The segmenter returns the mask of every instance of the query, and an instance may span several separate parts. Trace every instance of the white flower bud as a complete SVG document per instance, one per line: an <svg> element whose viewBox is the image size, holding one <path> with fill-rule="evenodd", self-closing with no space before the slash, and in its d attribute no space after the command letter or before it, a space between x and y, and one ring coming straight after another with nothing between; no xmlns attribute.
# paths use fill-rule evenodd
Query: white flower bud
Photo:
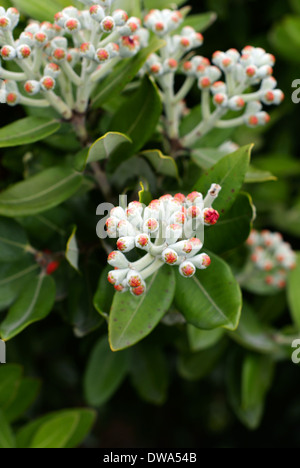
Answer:
<svg viewBox="0 0 300 468"><path fill-rule="evenodd" d="M181 263L179 267L179 272L183 277L187 278L191 278L196 272L196 268L194 264L190 261L185 261Z"/></svg>
<svg viewBox="0 0 300 468"><path fill-rule="evenodd" d="M115 22L112 16L107 16L101 21L100 26L101 28L104 33L110 33L114 31L115 27Z"/></svg>
<svg viewBox="0 0 300 468"><path fill-rule="evenodd" d="M124 58L126 58L134 56L139 51L140 47L140 43L138 37L139 36L134 36L130 37L125 35L120 39L120 56Z"/></svg>
<svg viewBox="0 0 300 468"><path fill-rule="evenodd" d="M151 234L154 234L158 232L159 228L159 222L154 218L149 218L145 220L143 224L143 232Z"/></svg>
<svg viewBox="0 0 300 468"><path fill-rule="evenodd" d="M79 20L75 18L68 18L64 23L64 28L69 32L73 34L74 33L78 32L81 28L81 26Z"/></svg>
<svg viewBox="0 0 300 468"><path fill-rule="evenodd" d="M109 283L116 286L122 283L126 278L129 270L127 269L129 268L125 268L123 269L119 269L110 271L108 274L108 279Z"/></svg>
<svg viewBox="0 0 300 468"><path fill-rule="evenodd" d="M7 61L12 60L16 58L17 54L16 50L12 46L8 45L4 45L1 49L1 56L3 60Z"/></svg>
<svg viewBox="0 0 300 468"><path fill-rule="evenodd" d="M119 221L117 228L120 236L123 237L129 236L130 237L136 236L136 231L132 224L128 221L124 219L123 219Z"/></svg>
<svg viewBox="0 0 300 468"><path fill-rule="evenodd" d="M55 79L50 76L43 76L40 81L41 89L44 91L50 91L54 89L55 87Z"/></svg>
<svg viewBox="0 0 300 468"><path fill-rule="evenodd" d="M136 238L127 236L125 237L120 237L117 242L117 248L122 252L126 253L132 250L135 246L135 239Z"/></svg>
<svg viewBox="0 0 300 468"><path fill-rule="evenodd" d="M89 10L89 13L92 19L98 22L100 22L105 18L105 14L104 9L99 5L95 4L91 6Z"/></svg>
<svg viewBox="0 0 300 468"><path fill-rule="evenodd" d="M132 270L130 270L127 275L126 281L129 287L134 288L139 287L144 283L142 277L139 272Z"/></svg>
<svg viewBox="0 0 300 468"><path fill-rule="evenodd" d="M242 110L245 106L245 102L242 97L238 96L233 96L235 97L230 98L228 102L228 108L234 111L238 111Z"/></svg>
<svg viewBox="0 0 300 468"><path fill-rule="evenodd" d="M211 259L210 258L207 254L203 253L192 258L191 261L195 266L197 268L203 270L209 267L211 263Z"/></svg>
<svg viewBox="0 0 300 468"><path fill-rule="evenodd" d="M31 32L27 31L23 31L20 35L19 40L19 44L26 44L31 47L33 46L35 42L34 40L34 36Z"/></svg>
<svg viewBox="0 0 300 468"><path fill-rule="evenodd" d="M148 234L138 234L135 238L135 244L137 248L148 251L151 246L151 242L150 238Z"/></svg>
<svg viewBox="0 0 300 468"><path fill-rule="evenodd" d="M113 12L112 16L117 26L122 26L126 23L128 19L128 15L127 14L124 10L120 9L118 9Z"/></svg>
<svg viewBox="0 0 300 468"><path fill-rule="evenodd" d="M39 81L33 80L29 80L25 82L24 87L24 89L28 95L34 95L40 92L41 88L41 85Z"/></svg>
<svg viewBox="0 0 300 468"><path fill-rule="evenodd" d="M174 265L178 264L179 260L179 257L176 251L170 248L165 248L167 249L163 250L161 257L162 257L163 262L169 265Z"/></svg>
<svg viewBox="0 0 300 468"><path fill-rule="evenodd" d="M31 49L28 45L24 44L23 45L19 45L16 49L18 59L24 59L28 58L31 54Z"/></svg>
<svg viewBox="0 0 300 468"><path fill-rule="evenodd" d="M108 262L111 266L123 269L124 268L128 268L129 264L124 254L119 251L112 251L108 256L107 262Z"/></svg>
<svg viewBox="0 0 300 468"><path fill-rule="evenodd" d="M59 66L55 63L48 63L44 68L44 75L50 76L51 77L55 79L60 75L61 71Z"/></svg>
<svg viewBox="0 0 300 468"><path fill-rule="evenodd" d="M107 48L100 48L96 50L95 56L95 60L99 63L103 63L110 59L109 50L108 52Z"/></svg>
<svg viewBox="0 0 300 468"><path fill-rule="evenodd" d="M19 21L20 15L19 11L15 8L13 7L11 7L7 9L6 14L9 19L10 19L11 23L11 29L14 29L17 25Z"/></svg>
<svg viewBox="0 0 300 468"><path fill-rule="evenodd" d="M10 19L6 16L2 15L4 16L0 16L0 31L7 31L12 29L12 23Z"/></svg>
<svg viewBox="0 0 300 468"><path fill-rule="evenodd" d="M171 244L177 242L177 241L182 235L183 227L178 224L172 224L168 226L167 225L165 232L165 236L167 244Z"/></svg>

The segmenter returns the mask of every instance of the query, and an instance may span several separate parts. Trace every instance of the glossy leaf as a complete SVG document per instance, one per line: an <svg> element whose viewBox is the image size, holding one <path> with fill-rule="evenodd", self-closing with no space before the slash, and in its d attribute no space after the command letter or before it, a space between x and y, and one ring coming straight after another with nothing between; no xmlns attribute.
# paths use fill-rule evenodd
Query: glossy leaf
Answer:
<svg viewBox="0 0 300 468"><path fill-rule="evenodd" d="M0 262L13 262L21 258L25 255L27 247L29 247L27 236L24 230L20 224L13 220L8 218L0 217Z"/></svg>
<svg viewBox="0 0 300 468"><path fill-rule="evenodd" d="M192 150L191 156L193 161L200 167L204 169L209 169L215 164L223 158L226 154L222 151L217 148L196 148ZM277 180L277 177L273 175L270 171L260 169L250 164L248 170L245 176L245 183L260 183L264 182ZM270 167L270 162L268 159L268 167Z"/></svg>
<svg viewBox="0 0 300 468"><path fill-rule="evenodd" d="M28 408L34 401L37 397L40 387L40 382L38 379L30 378L23 378L21 381L16 393L6 404L4 408L5 416L9 422L13 422L21 417Z"/></svg>
<svg viewBox="0 0 300 468"><path fill-rule="evenodd" d="M115 351L129 347L141 340L153 330L169 308L173 299L175 287L174 275L171 267L165 267L154 273L147 281L147 290L145 294L139 297L135 297L128 292L121 294L116 292L112 305L109 318L109 337L111 349Z"/></svg>
<svg viewBox="0 0 300 468"><path fill-rule="evenodd" d="M141 149L153 134L155 130L162 111L162 106L156 85L152 82L148 76L145 76L136 92L125 101L114 115L111 124L111 130L126 134L132 141L132 147L120 149L109 161L108 165L110 169L114 168L116 164L127 158L135 152Z"/></svg>
<svg viewBox="0 0 300 468"><path fill-rule="evenodd" d="M52 22L55 14L63 8L68 6L69 4L68 0L51 0L51 2L42 2L42 3L38 0L12 0L13 5L19 9L23 13L31 18L41 21L45 21L47 20ZM75 0L71 3L79 8L81 4Z"/></svg>
<svg viewBox="0 0 300 468"><path fill-rule="evenodd" d="M259 320L259 318L251 308L245 303L243 307L239 324L237 329L232 332L227 332L230 337L242 346L250 350L256 351L260 353L273 353L277 352L279 347L276 342L272 338L273 330Z"/></svg>
<svg viewBox="0 0 300 468"><path fill-rule="evenodd" d="M18 296L20 292L36 275L39 265L31 259L25 259L20 261L13 263L0 264L0 310L3 310L10 306Z"/></svg>
<svg viewBox="0 0 300 468"><path fill-rule="evenodd" d="M187 329L188 338L190 347L192 351L198 351L206 349L211 347L217 343L224 334L226 332L222 328L218 328L211 330L202 330L192 325L188 324Z"/></svg>
<svg viewBox="0 0 300 468"><path fill-rule="evenodd" d="M118 132L108 132L93 143L88 150L89 151L83 150L77 155L77 161L76 166L79 170L83 171L87 164L109 158L117 149L123 145L130 146L131 142L130 138L123 134Z"/></svg>
<svg viewBox="0 0 300 468"><path fill-rule="evenodd" d="M167 363L163 351L157 346L141 343L141 344L133 348L131 352L131 363L130 370L132 383L140 397L146 401L155 404L163 404L167 396L168 376Z"/></svg>
<svg viewBox="0 0 300 468"><path fill-rule="evenodd" d="M120 94L124 88L136 75L147 59L150 54L155 52L166 44L164 40L153 37L150 41L148 46L140 51L135 57L122 60L121 64L117 66L112 74L103 79L92 100L91 104L93 108L101 107L105 101L111 99L114 94Z"/></svg>
<svg viewBox="0 0 300 468"><path fill-rule="evenodd" d="M264 401L268 390L272 382L274 367L274 363L270 356L254 354L248 354L244 359L236 352L231 355L227 367L227 384L230 402L236 415L244 425L251 429L257 428L262 418L264 407Z"/></svg>
<svg viewBox="0 0 300 468"><path fill-rule="evenodd" d="M79 445L89 432L95 419L95 412L89 409L71 409L48 414L32 422L21 428L17 435L17 448L73 448Z"/></svg>
<svg viewBox="0 0 300 468"><path fill-rule="evenodd" d="M61 167L53 167L16 184L11 186L7 189L0 193L0 214L9 217L33 215L45 211L58 205L73 195L79 188L82 182L82 175L70 169Z"/></svg>
<svg viewBox="0 0 300 468"><path fill-rule="evenodd" d="M143 182L140 182L141 191L140 189L138 193L140 203L144 203L142 204L147 205L151 202L152 198L151 192L148 190L148 186L144 186Z"/></svg>
<svg viewBox="0 0 300 468"><path fill-rule="evenodd" d="M84 391L86 400L88 404L97 407L102 405L110 399L120 386L127 373L128 367L128 356L126 351L115 353L111 351L106 335L98 341L93 349L88 361L87 367L84 378Z"/></svg>
<svg viewBox="0 0 300 468"><path fill-rule="evenodd" d="M214 204L214 208L219 211L220 214L225 214L229 209L235 200L238 193L241 188L248 170L252 145L248 145L240 148L236 151L224 157L214 166L203 174L195 185L194 189L199 191L205 194L209 189L212 183L217 183L223 188Z"/></svg>
<svg viewBox="0 0 300 468"><path fill-rule="evenodd" d="M215 21L217 17L216 13L212 12L207 12L205 13L192 15L188 15L183 22L181 26L182 27L186 26L190 26L194 28L197 32L202 32L209 28Z"/></svg>
<svg viewBox="0 0 300 468"><path fill-rule="evenodd" d="M0 147L7 147L23 145L39 141L56 132L60 127L60 123L53 118L28 117L16 121L0 129Z"/></svg>
<svg viewBox="0 0 300 468"><path fill-rule="evenodd" d="M114 10L118 9L122 9L126 11L127 12L129 16L141 17L141 4L140 0L115 0L113 6Z"/></svg>
<svg viewBox="0 0 300 468"><path fill-rule="evenodd" d="M22 367L18 365L14 364L8 364L6 365L1 365L0 368L0 408L2 408L15 396L17 392L22 379Z"/></svg>
<svg viewBox="0 0 300 468"><path fill-rule="evenodd" d="M55 297L55 284L53 279L49 276L40 275L33 280L30 285L25 287L18 299L9 310L7 315L0 325L0 334L2 339L7 340L11 339L32 323L45 318L50 312L54 303Z"/></svg>
<svg viewBox="0 0 300 468"><path fill-rule="evenodd" d="M216 225L209 227L205 231L204 247L216 253L222 253L237 247L245 242L249 236L252 227L252 223L254 215L254 209L250 195L243 193L239 193L235 201L227 213L223 216L221 215ZM222 196L222 190L219 195Z"/></svg>
<svg viewBox="0 0 300 468"><path fill-rule="evenodd" d="M273 175L270 171L262 170L254 166L250 165L245 177L245 183L259 183L272 181L276 181L277 177Z"/></svg>
<svg viewBox="0 0 300 468"><path fill-rule="evenodd" d="M222 327L233 330L237 327L241 313L242 299L240 288L233 275L228 265L221 259L213 254L209 253L212 261L210 267L205 270L197 270L197 273L191 278L183 278L177 271L176 276L176 286L175 301L179 310L184 316L189 323L199 328L207 330Z"/></svg>
<svg viewBox="0 0 300 468"><path fill-rule="evenodd" d="M77 271L78 271L79 251L76 238L76 232L77 228L76 225L73 229L72 233L68 240L65 253L65 256L69 264Z"/></svg>
<svg viewBox="0 0 300 468"><path fill-rule="evenodd" d="M2 410L0 408L0 448L15 448L15 441L13 433L9 424Z"/></svg>
<svg viewBox="0 0 300 468"><path fill-rule="evenodd" d="M179 6L187 2L185 1L187 0L144 0L144 3L145 9L149 10L156 9L160 9L169 8L173 6L174 5Z"/></svg>
<svg viewBox="0 0 300 468"><path fill-rule="evenodd" d="M181 377L187 380L193 381L197 381L205 376L210 372L217 363L222 356L224 352L226 342L222 340L213 346L208 349L203 350L193 353L184 353L179 355L177 366L178 372Z"/></svg>
<svg viewBox="0 0 300 468"><path fill-rule="evenodd" d="M298 251L297 258L297 265L295 269L289 273L288 280L288 299L290 311L293 321L299 330L300 328L300 286L299 288L300 282L300 254Z"/></svg>
<svg viewBox="0 0 300 468"><path fill-rule="evenodd" d="M159 150L146 150L141 153L142 156L146 158L158 174L160 174L177 179L179 178L178 169L175 161L172 157L163 155L163 153Z"/></svg>
<svg viewBox="0 0 300 468"><path fill-rule="evenodd" d="M112 268L108 265L103 271L100 276L98 286L93 300L94 306L101 316L107 319L112 303L115 291L114 289L108 281L107 278L108 273Z"/></svg>
<svg viewBox="0 0 300 468"><path fill-rule="evenodd" d="M191 155L192 160L200 167L203 169L209 169L212 167L225 156L224 153L217 148L196 148L192 150Z"/></svg>

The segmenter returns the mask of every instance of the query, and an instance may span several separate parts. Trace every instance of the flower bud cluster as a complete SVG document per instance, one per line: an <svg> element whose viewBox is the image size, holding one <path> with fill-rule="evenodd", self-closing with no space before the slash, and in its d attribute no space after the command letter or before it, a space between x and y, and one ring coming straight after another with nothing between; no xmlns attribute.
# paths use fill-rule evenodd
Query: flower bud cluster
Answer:
<svg viewBox="0 0 300 468"><path fill-rule="evenodd" d="M48 22L40 23L32 20L16 40L13 36L12 31L18 23L20 13L14 8L0 9L0 37L2 46L0 52L0 79L6 80L1 92L1 102L5 102L10 105L15 105L19 103L41 107L52 105L66 118L71 118L73 110L85 112L89 98L99 81L109 74L117 63L124 58L131 57L148 44L149 31L141 27L141 19L133 17L129 18L125 11L118 9L111 11L112 0L103 1L87 1L81 2L88 6L88 10L79 10L73 6L67 7L55 15L53 24ZM20 72L12 72L5 68L4 63L13 60L18 66ZM32 99L31 97L39 94L42 99Z"/></svg>
<svg viewBox="0 0 300 468"><path fill-rule="evenodd" d="M132 294L138 296L144 293L146 289L145 280L164 264L178 267L181 275L186 278L192 277L197 269L206 269L210 264L210 257L205 253L200 253L203 246L203 234L204 226L211 226L217 223L220 214L211 206L222 188L218 184L213 184L204 199L200 192L192 192L186 196L180 193L173 196L168 194L154 200L146 207L137 201L131 202L125 210L119 206L112 209L106 223L107 235L112 238L117 238L117 250L111 252L108 257L108 263L116 269L108 273L108 281L113 284L116 290L123 292L130 290ZM136 248L146 252L145 256L134 262L130 262L124 255Z"/></svg>
<svg viewBox="0 0 300 468"><path fill-rule="evenodd" d="M212 61L213 65L205 58L200 56L196 56L183 64L183 71L188 76L194 76L198 83L198 86L200 90L209 89L213 97L213 103L215 107L223 110L223 115L228 111L244 111L244 116L237 121L232 123L238 125L244 124L250 127L254 127L267 124L270 118L268 114L261 109L263 104L268 106L272 104L279 105L285 97L280 89L276 89L277 83L273 76L273 67L275 63L275 57L259 47L246 46L240 54L236 49L230 49L225 52L217 51L213 54ZM257 92L244 92L253 86L260 86ZM219 81L223 73L225 77L225 81Z"/></svg>
<svg viewBox="0 0 300 468"><path fill-rule="evenodd" d="M175 11L168 9L161 10L154 9L144 18L144 23L147 28L158 36L166 39L166 46L161 49L158 54L151 54L146 63L144 70L157 77L167 74L176 72L179 66L179 62L187 52L202 45L203 41L203 37L201 33L197 33L194 28L187 26L183 27L178 34L172 34L174 30L178 29L183 21L183 17L180 11Z"/></svg>
<svg viewBox="0 0 300 468"><path fill-rule="evenodd" d="M260 232L253 229L247 241L251 253L250 258L251 263L255 266L255 268L264 272L264 279L267 284L277 289L285 288L288 271L294 269L296 265L296 257L295 253L292 249L290 244L284 241L281 234L277 232L271 232L268 230L264 230Z"/></svg>

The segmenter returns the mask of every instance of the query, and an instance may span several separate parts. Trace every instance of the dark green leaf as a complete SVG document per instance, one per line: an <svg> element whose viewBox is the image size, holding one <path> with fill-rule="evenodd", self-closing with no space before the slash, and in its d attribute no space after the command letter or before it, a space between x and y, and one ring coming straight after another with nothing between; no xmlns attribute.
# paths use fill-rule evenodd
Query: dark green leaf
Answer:
<svg viewBox="0 0 300 468"><path fill-rule="evenodd" d="M158 174L160 174L177 179L179 178L178 169L175 161L172 157L163 155L163 153L159 150L146 150L140 154L147 159L153 167Z"/></svg>
<svg viewBox="0 0 300 468"><path fill-rule="evenodd" d="M111 267L108 265L103 271L100 276L98 286L93 300L94 306L101 316L107 319L110 310L114 295L114 290L111 286L107 279L108 272L111 270Z"/></svg>
<svg viewBox="0 0 300 468"><path fill-rule="evenodd" d="M199 380L209 373L214 367L223 354L225 347L225 341L223 340L208 349L202 350L195 353L186 353L179 355L178 362L178 371L181 377L188 380L193 381Z"/></svg>
<svg viewBox="0 0 300 468"><path fill-rule="evenodd" d="M205 239L204 246L215 253L222 253L237 247L245 242L249 236L251 230L254 213L254 209L250 195L243 193L239 193L235 201L227 213L223 216L221 216L216 225L210 227L205 230ZM221 190L220 196L222 196L222 192Z"/></svg>
<svg viewBox="0 0 300 468"><path fill-rule="evenodd" d="M0 448L15 448L15 439L13 433L5 416L2 410L0 408Z"/></svg>
<svg viewBox="0 0 300 468"><path fill-rule="evenodd" d="M246 173L247 173L250 160L250 156L252 145L248 145L240 148L236 151L224 157L213 167L202 175L196 184L194 189L204 193L208 191L212 183L217 183L223 188L214 204L214 208L219 211L220 215L227 212L233 203L244 181Z"/></svg>
<svg viewBox="0 0 300 468"><path fill-rule="evenodd" d="M157 346L149 345L141 344L133 348L131 354L131 366L130 370L132 382L140 397L146 401L158 405L163 404L167 397L168 373L165 357L162 350Z"/></svg>
<svg viewBox="0 0 300 468"><path fill-rule="evenodd" d="M141 340L153 330L169 308L173 299L175 288L175 284L173 272L171 268L165 267L159 270L151 276L147 282L147 290L145 294L139 297L134 297L129 292L115 294L109 318L109 337L111 349L115 351L129 347Z"/></svg>
<svg viewBox="0 0 300 468"><path fill-rule="evenodd" d="M20 383L18 387L17 392L6 404L4 408L5 416L9 422L13 422L22 416L27 409L33 403L37 396L40 388L40 382L38 379L30 378L23 378Z"/></svg>
<svg viewBox="0 0 300 468"><path fill-rule="evenodd" d="M11 186L0 194L0 214L10 217L21 216L25 216L40 213L58 205L73 195L79 188L82 182L82 175L70 169L61 167L55 167L45 170L23 181Z"/></svg>
<svg viewBox="0 0 300 468"><path fill-rule="evenodd" d="M242 299L240 288L233 275L227 263L215 255L209 254L212 261L210 267L205 270L197 270L196 274L191 278L184 278L177 271L176 278L176 288L175 299L177 307L189 323L199 328L207 330L222 327L233 330L237 327L241 313Z"/></svg>
<svg viewBox="0 0 300 468"><path fill-rule="evenodd" d="M48 414L28 424L19 430L17 437L17 448L73 448L79 445L89 432L92 426L96 416L93 410L86 409L71 409Z"/></svg>
<svg viewBox="0 0 300 468"><path fill-rule="evenodd" d="M16 121L0 129L0 147L6 147L17 146L32 143L43 139L57 131L60 127L60 123L52 118L26 117L26 118Z"/></svg>
<svg viewBox="0 0 300 468"><path fill-rule="evenodd" d="M300 282L300 254L298 251L297 258L297 265L295 269L291 271L288 277L288 299L290 310L291 315L296 326L300 329L300 286L299 288Z"/></svg>
<svg viewBox="0 0 300 468"><path fill-rule="evenodd" d="M209 28L215 21L217 17L216 13L212 12L207 12L205 13L193 15L188 15L185 19L181 26L182 27L186 26L190 26L194 28L197 32L202 32Z"/></svg>
<svg viewBox="0 0 300 468"><path fill-rule="evenodd" d="M55 297L55 284L53 279L49 276L40 275L33 280L30 285L25 287L22 291L18 299L11 308L10 308L6 317L0 326L0 334L3 340L7 340L11 339L32 323L45 318L50 312L54 303Z"/></svg>
<svg viewBox="0 0 300 468"><path fill-rule="evenodd" d="M69 264L77 271L78 271L79 251L77 244L76 235L76 233L77 227L75 226L72 231L72 233L68 240L65 253L65 256Z"/></svg>
<svg viewBox="0 0 300 468"><path fill-rule="evenodd" d="M120 94L124 88L136 75L147 59L150 54L155 52L165 45L165 41L161 40L154 36L150 41L149 46L141 50L135 57L122 60L121 64L115 68L114 72L103 80L96 92L91 104L93 108L101 107L105 101L111 99L114 94Z"/></svg>
<svg viewBox="0 0 300 468"><path fill-rule="evenodd" d="M109 132L104 135L95 141L90 147L87 152L85 151L79 153L77 166L80 170L84 170L87 164L109 158L119 147L124 145L129 146L131 142L130 138L123 134L118 132Z"/></svg>
<svg viewBox="0 0 300 468"><path fill-rule="evenodd" d="M194 351L198 351L206 349L211 347L217 343L224 334L226 332L222 328L218 328L211 330L202 330L193 326L188 324L187 329L188 338L191 350Z"/></svg>
<svg viewBox="0 0 300 468"><path fill-rule="evenodd" d="M278 351L278 346L272 338L273 330L261 322L254 312L248 305L244 304L243 307L239 324L237 329L232 332L228 332L228 335L238 343L248 349L262 353L273 353Z"/></svg>
<svg viewBox="0 0 300 468"><path fill-rule="evenodd" d="M126 134L132 140L132 144L128 149L124 147L120 148L110 159L108 163L110 169L114 168L116 164L123 161L135 152L141 149L154 132L161 114L162 108L161 102L156 85L152 81L148 76L145 76L138 90L129 98L125 102L114 115L111 124L111 130Z"/></svg>
<svg viewBox="0 0 300 468"><path fill-rule="evenodd" d="M257 428L261 420L263 413L265 396L270 386L272 380L274 368L274 364L270 356L250 354L243 359L239 353L235 351L230 357L227 368L227 385L230 403L236 415L244 425L251 429Z"/></svg>
<svg viewBox="0 0 300 468"><path fill-rule="evenodd" d="M110 399L120 386L127 373L128 367L128 355L126 351L115 353L109 348L107 337L105 336L97 342L89 358L84 378L84 387L85 397L88 404L97 407L102 405Z"/></svg>
<svg viewBox="0 0 300 468"><path fill-rule="evenodd" d="M0 217L0 262L13 262L18 260L24 256L29 246L27 236L22 226L15 221L11 219Z"/></svg>
<svg viewBox="0 0 300 468"><path fill-rule="evenodd" d="M3 408L10 400L12 398L17 394L22 378L22 367L18 365L14 364L9 364L5 365L1 365L0 368L0 408Z"/></svg>

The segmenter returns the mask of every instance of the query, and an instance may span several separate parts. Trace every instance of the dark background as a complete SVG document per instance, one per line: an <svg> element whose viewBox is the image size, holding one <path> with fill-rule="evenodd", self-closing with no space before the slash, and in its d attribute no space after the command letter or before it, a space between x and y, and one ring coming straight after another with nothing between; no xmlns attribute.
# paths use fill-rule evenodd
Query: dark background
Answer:
<svg viewBox="0 0 300 468"><path fill-rule="evenodd" d="M287 362L280 363L277 367L276 375L272 389L268 396L262 424L258 430L250 431L240 424L229 407L224 382L224 360L216 367L209 377L195 383L189 383L176 376L175 363L171 369L172 376L168 401L159 408L141 401L127 381L110 402L100 411L95 431L85 442L86 447L175 447L179 448L212 447L277 447L300 447L300 400L299 396L300 380L299 367ZM43 381L42 393L37 403L31 411L34 416L64 407L83 405L81 382L86 362L86 352L93 342L93 338L81 341L73 337L71 329L62 325L60 317L53 315L44 323L35 324L10 344L10 360L25 364L25 373L38 375ZM200 0L192 2L194 12L217 11L218 19L204 34L205 41L200 53L209 58L216 49L225 50L232 47L240 49L249 44L262 46L277 56L270 40L270 33L275 24L281 21L285 14L291 13L290 2L281 0ZM265 133L263 140L253 156L259 158L260 153L267 154L273 151L287 153L297 159L299 152L299 108L291 102L291 83L296 78L300 78L300 70L297 65L287 62L285 58L279 56L274 72L279 85L286 95L283 117ZM3 107L0 116L1 126L22 115L21 109ZM295 248L299 248L299 238L287 234ZM293 191L297 195L299 182L295 179ZM29 352L20 354L21 349Z"/></svg>

